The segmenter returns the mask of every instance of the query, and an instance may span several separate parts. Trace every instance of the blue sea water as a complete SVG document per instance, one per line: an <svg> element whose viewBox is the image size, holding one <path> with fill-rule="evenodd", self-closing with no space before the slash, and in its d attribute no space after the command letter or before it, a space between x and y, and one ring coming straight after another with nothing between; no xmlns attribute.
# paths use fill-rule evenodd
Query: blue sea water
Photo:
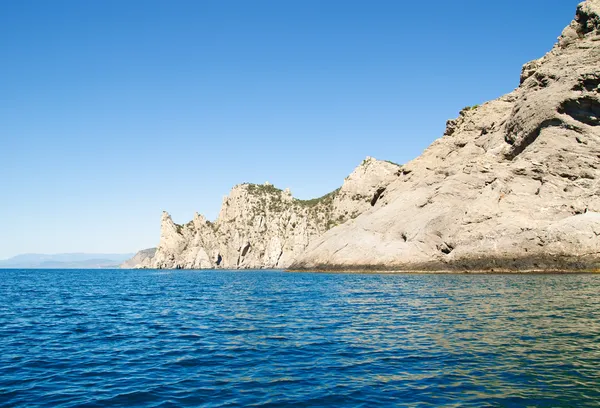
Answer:
<svg viewBox="0 0 600 408"><path fill-rule="evenodd" d="M271 271L37 270L0 270L0 406L57 407L147 406L152 407L199 406L382 406L437 407L527 406L566 407L600 406L600 275L410 275L306 274Z"/></svg>

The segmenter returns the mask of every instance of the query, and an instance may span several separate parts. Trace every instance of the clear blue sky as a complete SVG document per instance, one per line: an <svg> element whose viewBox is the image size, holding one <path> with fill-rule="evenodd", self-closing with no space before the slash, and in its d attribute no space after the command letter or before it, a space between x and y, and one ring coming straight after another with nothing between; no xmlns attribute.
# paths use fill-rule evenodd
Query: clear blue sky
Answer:
<svg viewBox="0 0 600 408"><path fill-rule="evenodd" d="M573 17L578 0L429 1L425 3L394 0L152 1L7 0L0 3L0 259L24 252L131 252L158 244L160 212L167 209L177 222L188 222L196 210L215 219L223 197L236 183L269 181L281 188L289 187L298 198L312 198L334 190L366 155L402 163L416 157L435 139L441 136L447 119L456 117L460 108L493 99L517 87L521 65L546 53Z"/></svg>

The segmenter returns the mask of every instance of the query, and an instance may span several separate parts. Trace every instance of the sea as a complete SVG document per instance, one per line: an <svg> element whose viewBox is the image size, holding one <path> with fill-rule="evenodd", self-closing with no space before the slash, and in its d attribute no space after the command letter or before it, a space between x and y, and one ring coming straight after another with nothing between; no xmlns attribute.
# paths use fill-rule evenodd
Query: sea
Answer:
<svg viewBox="0 0 600 408"><path fill-rule="evenodd" d="M0 407L95 407L118 406L168 407L218 407L257 406L290 407L600 407L600 275L572 274L541 275L347 274L294 273L279 271L101 270L0 270Z"/></svg>

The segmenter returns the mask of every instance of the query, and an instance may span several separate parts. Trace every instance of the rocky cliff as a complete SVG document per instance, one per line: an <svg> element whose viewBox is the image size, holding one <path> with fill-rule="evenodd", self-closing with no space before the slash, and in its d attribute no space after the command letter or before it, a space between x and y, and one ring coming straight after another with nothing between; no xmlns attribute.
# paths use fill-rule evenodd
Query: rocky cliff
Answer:
<svg viewBox="0 0 600 408"><path fill-rule="evenodd" d="M138 267L141 265L151 264L150 263L156 252L156 248L150 248L148 249L142 250L135 254L132 258L127 260L119 266L124 269L132 269Z"/></svg>
<svg viewBox="0 0 600 408"><path fill-rule="evenodd" d="M385 189L390 182L398 177L399 165L381 161L368 157L345 180L341 188L315 200L300 200L293 197L289 190L280 190L271 185L242 184L234 187L228 196L224 198L219 215L215 222L211 222L197 213L189 223L182 225L175 224L167 212L162 214L160 243L152 256L140 253L122 266L129 268L188 268L201 269L214 268L237 269L268 268L287 268L306 248L310 242L328 230L358 216L365 211L376 207L385 194Z"/></svg>
<svg viewBox="0 0 600 408"><path fill-rule="evenodd" d="M317 200L301 201L269 185L239 185L225 199L218 219L213 224L197 214L189 224L175 225L167 213L163 214L161 238L156 254L137 265L143 267L178 268L276 268L339 270L357 269L400 270L585 270L600 268L600 40L600 0L588 0L578 6L575 19L563 32L554 48L542 58L525 64L516 90L494 101L461 110L458 118L448 121L445 133L418 158L400 167L369 158L349 176L339 190Z"/></svg>
<svg viewBox="0 0 600 408"><path fill-rule="evenodd" d="M588 0L578 6L575 19L563 32L554 48L542 58L524 65L519 88L497 100L463 110L458 118L448 122L444 136L436 141L419 157L403 166L400 176L387 187L385 200L380 207L325 233L313 242L291 267L298 269L486 269L501 270L596 269L600 267L600 51L600 0Z"/></svg>

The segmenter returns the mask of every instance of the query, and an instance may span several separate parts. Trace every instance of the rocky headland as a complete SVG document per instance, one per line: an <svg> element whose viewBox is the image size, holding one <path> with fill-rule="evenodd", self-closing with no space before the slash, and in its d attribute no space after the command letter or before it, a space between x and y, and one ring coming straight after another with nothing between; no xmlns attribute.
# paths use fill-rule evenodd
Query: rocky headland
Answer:
<svg viewBox="0 0 600 408"><path fill-rule="evenodd" d="M289 268L299 270L423 270L450 271L595 270L600 268L600 56L600 0L589 0L578 5L575 19L563 32L554 48L543 57L523 65L519 88L496 100L462 110L458 118L448 121L445 133L414 160L401 166L368 158L344 182L341 188L319 199L302 201L270 185L240 184L224 199L220 214L213 224L198 214L187 224L177 226L165 212L162 217L160 242L153 256L136 256L139 261L126 263L127 267L172 268Z"/></svg>
<svg viewBox="0 0 600 408"><path fill-rule="evenodd" d="M168 212L162 214L160 242L154 254L147 249L122 266L130 268L187 268L198 269L217 268L232 269L287 268L305 251L309 243L329 230L357 217L368 209L376 207L384 196L387 185L398 177L400 166L368 157L346 178L340 188L322 197L311 200L301 200L294 198L289 190L281 190L268 183L262 184L241 184L234 187L228 196L224 198L218 217L214 223L196 213L192 221L183 225L175 224Z"/></svg>
<svg viewBox="0 0 600 408"><path fill-rule="evenodd" d="M131 258L127 260L119 266L123 269L131 269L138 268L144 265L150 264L150 263L156 252L156 248L151 248L139 251Z"/></svg>

